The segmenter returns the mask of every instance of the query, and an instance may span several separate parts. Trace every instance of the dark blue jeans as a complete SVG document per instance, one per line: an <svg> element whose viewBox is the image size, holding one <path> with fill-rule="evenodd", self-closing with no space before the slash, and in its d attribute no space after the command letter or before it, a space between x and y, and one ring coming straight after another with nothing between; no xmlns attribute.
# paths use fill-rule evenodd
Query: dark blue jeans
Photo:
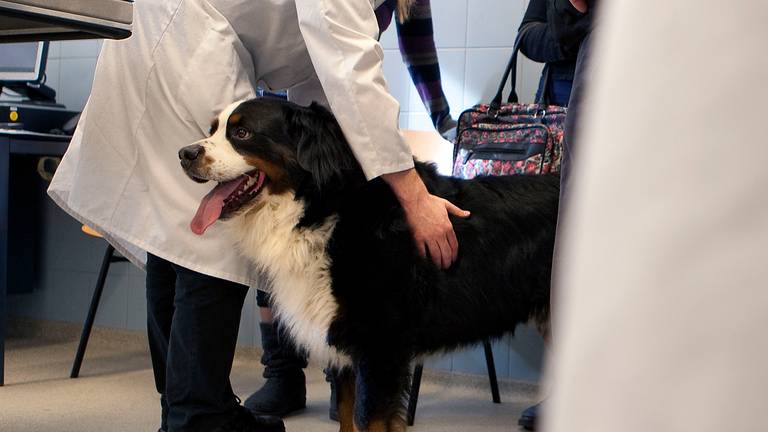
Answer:
<svg viewBox="0 0 768 432"><path fill-rule="evenodd" d="M146 281L148 316L148 336L156 387L161 396L162 414L162 429L174 432L193 432L210 430L231 414L234 407L238 404L229 380L237 339L241 312L248 287L195 272L150 254L147 261L147 276Z"/></svg>
<svg viewBox="0 0 768 432"><path fill-rule="evenodd" d="M565 127L565 138L563 144L561 164L560 216L568 203L568 191L570 184L572 166L578 145L577 140L580 136L581 119L584 102L584 97L590 82L591 32L584 39L579 50L572 88L571 90Z"/></svg>
<svg viewBox="0 0 768 432"><path fill-rule="evenodd" d="M561 157L561 169L558 222L553 265L553 276L552 285L555 289L552 293L553 299L559 295L556 289L565 286L566 282L561 283L558 279L562 247L561 242L568 225L568 215L567 211L570 201L571 174L574 167L575 156L579 146L577 141L580 137L581 118L584 102L584 96L590 81L590 75L591 31L583 41L579 50L573 84L571 91L565 127L565 135Z"/></svg>

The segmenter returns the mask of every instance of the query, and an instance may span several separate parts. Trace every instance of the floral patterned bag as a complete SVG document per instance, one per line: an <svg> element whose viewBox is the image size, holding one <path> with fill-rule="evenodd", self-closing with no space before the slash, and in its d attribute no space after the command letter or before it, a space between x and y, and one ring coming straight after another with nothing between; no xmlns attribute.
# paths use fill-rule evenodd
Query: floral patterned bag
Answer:
<svg viewBox="0 0 768 432"><path fill-rule="evenodd" d="M516 83L516 73L520 39L518 38L512 55L496 95L490 104L480 104L463 112L460 117L454 151L454 161L453 176L468 179L478 176L489 175L544 174L559 171L566 112L566 108L558 106L542 104L519 104L515 89ZM511 77L511 92L506 103L502 104L502 96L508 77Z"/></svg>

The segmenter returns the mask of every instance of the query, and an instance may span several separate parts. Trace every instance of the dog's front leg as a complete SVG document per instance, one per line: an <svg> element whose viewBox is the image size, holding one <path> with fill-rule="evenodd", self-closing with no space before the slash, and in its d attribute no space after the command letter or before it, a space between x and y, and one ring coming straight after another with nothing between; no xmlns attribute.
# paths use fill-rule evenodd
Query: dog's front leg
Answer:
<svg viewBox="0 0 768 432"><path fill-rule="evenodd" d="M404 396L408 386L408 360L398 361L398 357L382 356L370 357L356 362L355 369L356 376L355 397L355 418L356 432L404 432L406 429L404 401ZM388 352L396 352L394 349Z"/></svg>
<svg viewBox="0 0 768 432"><path fill-rule="evenodd" d="M355 385L355 373L350 369L346 369L338 373L334 373L336 382L337 398L337 409L340 425L340 432L358 432L354 424Z"/></svg>
<svg viewBox="0 0 768 432"><path fill-rule="evenodd" d="M396 415L390 419L389 426L389 432L406 432L407 428L407 424L406 419L404 413L399 413L401 414Z"/></svg>

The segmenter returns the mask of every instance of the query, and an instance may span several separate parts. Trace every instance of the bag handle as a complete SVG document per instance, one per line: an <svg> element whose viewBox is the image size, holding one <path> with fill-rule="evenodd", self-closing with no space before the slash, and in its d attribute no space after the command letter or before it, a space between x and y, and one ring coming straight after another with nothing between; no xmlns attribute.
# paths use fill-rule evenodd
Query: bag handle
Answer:
<svg viewBox="0 0 768 432"><path fill-rule="evenodd" d="M550 101L551 81L551 70L549 64L545 64L544 68L542 72L543 78L543 84L539 98L535 103L542 105L547 106L551 105Z"/></svg>
<svg viewBox="0 0 768 432"><path fill-rule="evenodd" d="M517 70L517 64L520 47L522 33L519 33L515 41L513 52L504 73L496 94L490 105L490 111L497 111L501 107L503 96L503 92L507 82L508 78L510 78L511 84L511 90L506 103L517 103L519 99L516 92Z"/></svg>

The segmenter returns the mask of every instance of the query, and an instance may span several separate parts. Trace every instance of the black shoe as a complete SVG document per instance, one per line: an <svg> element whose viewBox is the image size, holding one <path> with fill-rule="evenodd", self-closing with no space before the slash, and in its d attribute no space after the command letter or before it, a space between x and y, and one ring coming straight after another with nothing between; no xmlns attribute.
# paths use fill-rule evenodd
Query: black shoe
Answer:
<svg viewBox="0 0 768 432"><path fill-rule="evenodd" d="M285 427L283 421L279 417L269 416L258 416L254 417L248 410L243 407L238 405L230 418L211 432L285 432Z"/></svg>
<svg viewBox="0 0 768 432"><path fill-rule="evenodd" d="M524 429L530 431L535 431L536 429L538 414L541 403L540 403L525 409L518 420L518 425Z"/></svg>
<svg viewBox="0 0 768 432"><path fill-rule="evenodd" d="M265 368L263 376L267 379L265 385L246 399L244 406L256 415L269 415L282 417L306 407L306 381L303 369L307 364L306 359L297 352L292 343L279 335L276 326L272 324L260 324L262 341L262 345L264 352L261 361Z"/></svg>

